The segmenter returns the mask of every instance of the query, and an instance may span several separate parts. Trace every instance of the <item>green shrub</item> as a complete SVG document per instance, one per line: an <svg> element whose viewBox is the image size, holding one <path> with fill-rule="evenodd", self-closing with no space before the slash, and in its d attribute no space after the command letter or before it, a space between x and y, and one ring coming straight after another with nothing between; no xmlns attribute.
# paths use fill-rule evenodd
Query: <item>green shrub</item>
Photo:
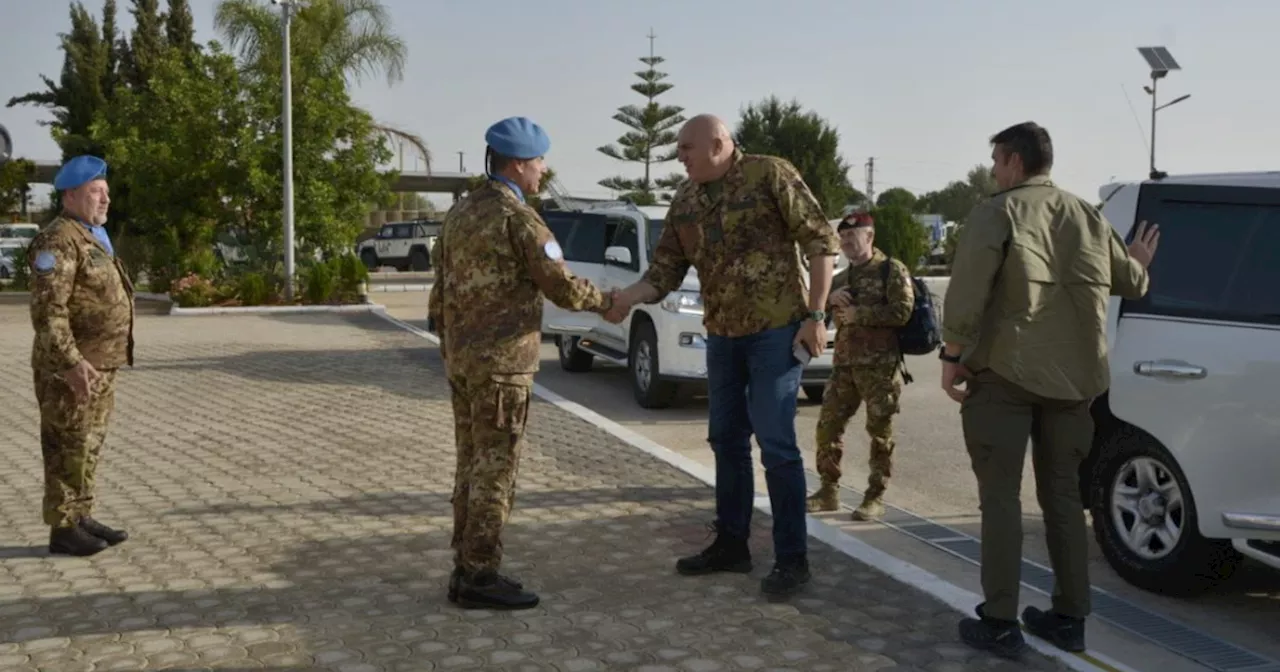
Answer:
<svg viewBox="0 0 1280 672"><path fill-rule="evenodd" d="M18 249L14 250L12 258L15 267L10 288L19 291L29 289L30 279L28 264L28 252L27 248L23 247Z"/></svg>
<svg viewBox="0 0 1280 672"><path fill-rule="evenodd" d="M338 290L341 300L351 302L358 299L362 286L367 282L369 275L366 265L353 253L347 253L331 261L336 265L338 280Z"/></svg>
<svg viewBox="0 0 1280 672"><path fill-rule="evenodd" d="M246 272L237 280L235 294L243 306L257 306L266 304L271 296L271 292L266 279L262 273L256 272Z"/></svg>
<svg viewBox="0 0 1280 672"><path fill-rule="evenodd" d="M910 211L899 206L891 205L874 209L872 213L875 221L875 234L874 245L888 256L898 260L914 273L919 270L921 263L929 251L930 236L925 227L913 217Z"/></svg>
<svg viewBox="0 0 1280 672"><path fill-rule="evenodd" d="M329 303L338 288L338 278L333 267L328 263L321 262L309 266L303 274L302 281L304 302L310 304L322 304Z"/></svg>
<svg viewBox="0 0 1280 672"><path fill-rule="evenodd" d="M169 286L169 297L180 307L203 307L211 305L217 297L217 292L212 282L191 272Z"/></svg>

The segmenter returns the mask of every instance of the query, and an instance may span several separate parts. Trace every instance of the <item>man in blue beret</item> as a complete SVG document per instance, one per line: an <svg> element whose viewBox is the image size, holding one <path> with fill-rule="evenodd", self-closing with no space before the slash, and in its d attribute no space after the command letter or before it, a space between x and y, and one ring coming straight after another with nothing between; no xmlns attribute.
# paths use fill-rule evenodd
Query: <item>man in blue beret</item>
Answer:
<svg viewBox="0 0 1280 672"><path fill-rule="evenodd" d="M464 608L525 609L538 605L539 597L517 580L499 573L503 550L500 536L514 502L516 468L522 449L534 375L539 368L542 318L544 299L566 310L606 313L613 301L586 280L575 277L565 264L559 243L535 210L525 202L525 196L537 192L546 169L543 158L551 143L542 128L526 118L514 117L496 123L486 132L488 181L458 202L445 218L441 238L433 249L438 252L437 277L429 298L429 320L439 328L441 350L452 392L457 458L453 498L455 567L449 582L448 598Z"/></svg>
<svg viewBox="0 0 1280 672"><path fill-rule="evenodd" d="M120 366L133 363L134 288L115 254L105 228L110 202L106 162L99 158L85 155L68 160L56 174L54 185L62 194L63 211L30 242L27 255L31 281L31 320L35 332L32 361L35 390L41 417L41 440L45 471L44 520L51 528L49 551L55 554L89 556L128 539L127 533L104 525L93 518L95 472L114 405L115 378Z"/></svg>

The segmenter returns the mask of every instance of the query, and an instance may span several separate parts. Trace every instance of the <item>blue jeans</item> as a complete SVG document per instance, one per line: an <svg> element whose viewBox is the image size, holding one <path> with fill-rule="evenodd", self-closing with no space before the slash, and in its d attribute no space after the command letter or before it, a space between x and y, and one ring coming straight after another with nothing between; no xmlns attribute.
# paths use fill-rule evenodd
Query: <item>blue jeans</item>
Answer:
<svg viewBox="0 0 1280 672"><path fill-rule="evenodd" d="M707 359L709 398L709 440L716 457L716 513L720 533L747 539L753 511L754 479L751 457L751 437L754 432L759 443L773 515L773 539L776 558L807 553L806 495L802 458L796 439L795 422L797 399L803 365L791 354L799 323L733 338L709 335L707 339Z"/></svg>

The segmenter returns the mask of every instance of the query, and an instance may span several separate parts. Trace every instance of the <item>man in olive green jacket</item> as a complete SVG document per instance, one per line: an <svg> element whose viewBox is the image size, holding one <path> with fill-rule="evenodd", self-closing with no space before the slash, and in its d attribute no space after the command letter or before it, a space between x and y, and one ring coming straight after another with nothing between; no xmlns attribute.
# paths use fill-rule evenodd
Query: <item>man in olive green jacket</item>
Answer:
<svg viewBox="0 0 1280 672"><path fill-rule="evenodd" d="M961 405L963 432L978 483L982 518L982 580L985 602L977 607L978 619L963 619L959 631L966 644L1012 658L1026 646L1017 623L1022 538L1020 488L1027 443L1031 439L1034 474L1056 583L1050 612L1028 606L1021 614L1029 632L1069 651L1084 651L1084 620L1090 609L1086 526L1078 486L1078 471L1092 444L1091 401L1110 386L1105 323L1110 295L1139 299L1148 290L1147 270L1159 241L1157 229L1142 224L1128 249L1106 219L1089 203L1056 187L1049 178L1053 148L1047 131L1030 121L1007 129L991 138L994 176L1001 191L974 209L960 234L944 306L942 388Z"/></svg>

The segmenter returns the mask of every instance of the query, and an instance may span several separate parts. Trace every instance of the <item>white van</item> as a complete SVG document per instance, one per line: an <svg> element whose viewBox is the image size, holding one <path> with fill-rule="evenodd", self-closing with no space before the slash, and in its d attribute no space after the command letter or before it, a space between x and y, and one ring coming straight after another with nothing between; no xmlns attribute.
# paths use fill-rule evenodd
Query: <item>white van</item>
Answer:
<svg viewBox="0 0 1280 672"><path fill-rule="evenodd" d="M8 224L0 224L0 245L11 246L16 245L25 248L38 233L40 229L39 225L32 223L12 223Z"/></svg>
<svg viewBox="0 0 1280 672"><path fill-rule="evenodd" d="M1082 469L1081 486L1098 541L1110 565L1131 584L1159 593L1190 596L1231 575L1245 555L1280 570L1280 172L1174 176L1151 181L1107 185L1100 190L1104 215L1127 242L1141 220L1158 224L1161 234L1146 296L1138 300L1112 299L1108 317L1111 387L1094 405L1095 447Z"/></svg>

